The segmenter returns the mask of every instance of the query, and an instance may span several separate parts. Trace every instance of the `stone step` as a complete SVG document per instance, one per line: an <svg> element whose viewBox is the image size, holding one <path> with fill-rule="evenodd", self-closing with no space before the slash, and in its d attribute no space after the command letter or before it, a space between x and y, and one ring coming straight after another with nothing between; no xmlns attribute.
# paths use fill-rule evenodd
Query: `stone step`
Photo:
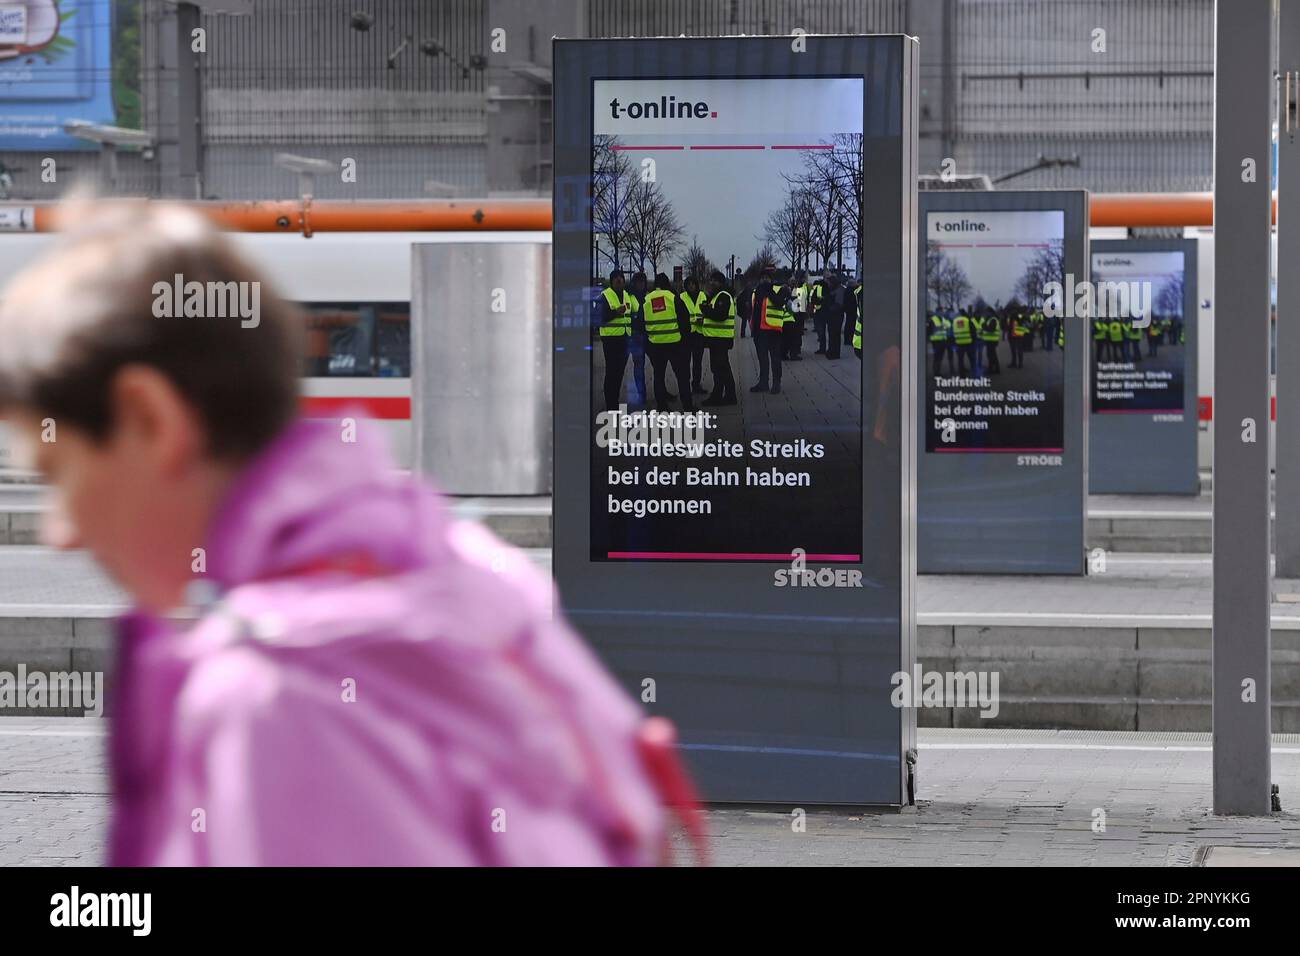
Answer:
<svg viewBox="0 0 1300 956"><path fill-rule="evenodd" d="M933 623L938 616L919 613L918 656L922 671L998 674L999 704L996 715L982 716L979 706L922 708L918 714L919 726L1150 731L1210 731L1212 679L1210 621L1133 618L1127 621L1101 620L1064 627L1044 627L1041 621L1009 617L996 624ZM1273 731L1300 732L1300 620L1277 617L1273 624L1271 685Z"/></svg>
<svg viewBox="0 0 1300 956"><path fill-rule="evenodd" d="M946 575L920 577L917 590L919 662L923 671L998 674L999 708L995 717L980 718L978 707L924 707L917 716L921 726L1199 732L1211 730L1210 558L1196 555L1114 555L1105 574L1081 578ZM82 554L62 554L43 548L0 548L0 671L99 671L107 674L107 696L112 694L112 618L124 609L125 599ZM1300 605L1285 599L1293 592L1300 596L1300 581L1279 581L1279 602L1273 605L1273 730L1300 733ZM542 569L551 570L550 549L534 548L526 552ZM496 501L457 505L486 519ZM29 712L5 708L0 716ZM514 516L528 511L512 502Z"/></svg>

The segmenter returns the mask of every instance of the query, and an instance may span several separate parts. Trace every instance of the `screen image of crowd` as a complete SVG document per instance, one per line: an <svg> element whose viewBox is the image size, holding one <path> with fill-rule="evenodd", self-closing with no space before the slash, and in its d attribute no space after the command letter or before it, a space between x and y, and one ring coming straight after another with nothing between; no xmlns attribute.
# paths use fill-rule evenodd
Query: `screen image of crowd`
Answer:
<svg viewBox="0 0 1300 956"><path fill-rule="evenodd" d="M1003 374L1002 356L1007 356L1006 369L1025 369L1026 354L1037 352L1046 354L1065 347L1065 322L1062 317L1045 315L1041 308L1030 308L1013 302L1001 308L972 304L963 309L929 312L925 329L931 353L933 377L941 376L946 361L948 375L997 376Z"/></svg>
<svg viewBox="0 0 1300 956"><path fill-rule="evenodd" d="M1157 413L1176 414L1184 413L1187 328L1184 319L1185 283L1180 253L1140 253L1127 255L1127 261L1166 259L1177 263L1163 272L1132 271L1115 276L1094 266L1093 273L1099 287L1112 284L1134 290L1146 288L1145 304L1138 302L1142 314L1131 318L1130 309L1102 309L1091 319L1092 411L1097 414Z"/></svg>
<svg viewBox="0 0 1300 956"><path fill-rule="evenodd" d="M860 282L846 271L829 270L811 278L805 270L759 262L754 269L698 276L612 272L593 295L592 397L594 418L602 412L708 413L705 442L729 441L749 450L754 442L807 442L817 454L794 461L729 461L705 456L687 463L682 478L735 468L741 485L700 503L701 510L688 515L659 512L655 498L676 503L683 486L651 492L649 511L612 513L606 502L623 491L610 485L608 468L650 464L651 457L614 456L609 448L593 448L593 560L628 554L788 554L796 547L814 553L857 554L860 529L864 361ZM873 423L890 412L873 404L866 411ZM876 388L877 367L873 364L866 378Z"/></svg>

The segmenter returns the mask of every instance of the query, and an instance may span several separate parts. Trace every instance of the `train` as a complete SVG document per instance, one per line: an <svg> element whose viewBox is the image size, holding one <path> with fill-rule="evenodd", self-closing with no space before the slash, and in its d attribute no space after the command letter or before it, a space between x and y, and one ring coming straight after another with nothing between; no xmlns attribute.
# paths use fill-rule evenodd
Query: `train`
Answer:
<svg viewBox="0 0 1300 956"><path fill-rule="evenodd" d="M302 409L307 416L332 417L347 409L358 410L380 426L401 468L412 467L411 315L437 321L436 303L429 303L429 309L412 308L412 249L419 244L534 240L550 234L524 233L379 232L375 233L318 233L308 239L298 234L230 233L232 239L243 255L260 270L282 295L300 305L306 325L302 386ZM58 238L52 234L0 234L0 287ZM19 469L0 425L0 471L13 472Z"/></svg>

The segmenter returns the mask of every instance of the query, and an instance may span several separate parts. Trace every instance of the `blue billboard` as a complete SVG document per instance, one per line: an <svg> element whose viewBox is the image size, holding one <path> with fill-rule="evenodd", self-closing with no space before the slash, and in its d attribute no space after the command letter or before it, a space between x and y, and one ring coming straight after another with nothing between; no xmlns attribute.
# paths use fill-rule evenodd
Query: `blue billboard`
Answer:
<svg viewBox="0 0 1300 956"><path fill-rule="evenodd" d="M65 150L90 149L96 146L63 133L63 124L72 119L111 124L115 121L111 48L113 21L113 0L0 0L0 150Z"/></svg>

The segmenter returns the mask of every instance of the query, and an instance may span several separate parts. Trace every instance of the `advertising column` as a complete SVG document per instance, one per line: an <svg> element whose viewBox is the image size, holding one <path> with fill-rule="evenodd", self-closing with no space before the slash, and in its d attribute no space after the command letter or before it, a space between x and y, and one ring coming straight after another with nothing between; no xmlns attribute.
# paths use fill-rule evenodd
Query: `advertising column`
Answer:
<svg viewBox="0 0 1300 956"><path fill-rule="evenodd" d="M554 568L564 610L646 711L673 719L694 773L708 799L897 805L907 801L914 714L891 703L894 674L910 671L913 649L910 351L903 317L914 309L914 41L899 36L556 41L555 398Z"/></svg>
<svg viewBox="0 0 1300 956"><path fill-rule="evenodd" d="M1077 295L1087 288L1086 195L1079 192L922 193L922 272L917 316L923 440L919 464L918 569L923 572L1038 573L1082 574L1086 451L1083 416L1084 320L1076 313Z"/></svg>
<svg viewBox="0 0 1300 956"><path fill-rule="evenodd" d="M1091 252L1094 293L1091 347L1090 489L1093 493L1134 494L1197 494L1200 486L1197 469L1196 248L1195 240L1119 240L1093 242Z"/></svg>

